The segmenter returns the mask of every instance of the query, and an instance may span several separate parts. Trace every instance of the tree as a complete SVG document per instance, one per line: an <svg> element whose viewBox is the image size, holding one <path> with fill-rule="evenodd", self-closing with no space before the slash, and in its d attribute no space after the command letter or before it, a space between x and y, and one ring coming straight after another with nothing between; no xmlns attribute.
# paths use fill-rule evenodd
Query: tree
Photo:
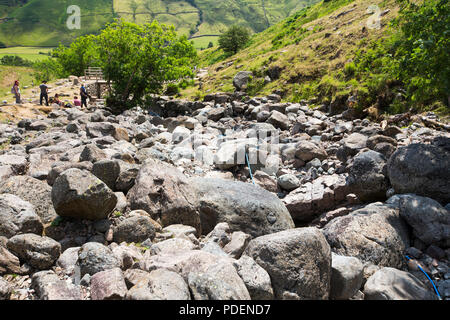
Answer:
<svg viewBox="0 0 450 320"><path fill-rule="evenodd" d="M160 25L156 20L150 24L139 25L121 20L117 21L107 26L96 39L99 60L106 80L112 84L112 93L107 99L107 105L115 112L120 112L138 105L144 105L146 96L152 93L160 93L167 82L172 81L181 81L194 76L191 66L197 55L193 46L185 36L178 37L173 26Z"/></svg>
<svg viewBox="0 0 450 320"><path fill-rule="evenodd" d="M79 37L67 48L61 44L52 52L52 56L55 57L65 71L70 75L82 76L87 68L90 67L99 66L99 59L96 41L96 36L92 35L88 35L86 36Z"/></svg>
<svg viewBox="0 0 450 320"><path fill-rule="evenodd" d="M235 54L240 50L245 47L250 37L249 31L245 27L234 25L229 28L224 34L220 36L219 41L219 47L227 54L231 55Z"/></svg>
<svg viewBox="0 0 450 320"><path fill-rule="evenodd" d="M209 42L208 47L208 48L212 48L214 46L213 42Z"/></svg>
<svg viewBox="0 0 450 320"><path fill-rule="evenodd" d="M10 66L32 66L33 63L32 62L22 58L20 56L14 55L16 56L10 55L4 55L0 60L0 64Z"/></svg>
<svg viewBox="0 0 450 320"><path fill-rule="evenodd" d="M33 75L37 82L45 81L49 81L53 79L62 77L67 76L62 67L58 62L58 61L52 58L48 58L34 63L33 68L37 71Z"/></svg>
<svg viewBox="0 0 450 320"><path fill-rule="evenodd" d="M398 67L397 71L400 79L404 81L413 101L423 101L435 95L440 95L450 103L450 6L447 0L426 0L418 4L408 0L398 0L404 5L395 26L401 26L402 37L394 44L395 52L394 59L398 61Z"/></svg>
<svg viewBox="0 0 450 320"><path fill-rule="evenodd" d="M135 0L131 0L129 4L131 11L132 9L133 21L136 22L136 13L139 6L139 5Z"/></svg>

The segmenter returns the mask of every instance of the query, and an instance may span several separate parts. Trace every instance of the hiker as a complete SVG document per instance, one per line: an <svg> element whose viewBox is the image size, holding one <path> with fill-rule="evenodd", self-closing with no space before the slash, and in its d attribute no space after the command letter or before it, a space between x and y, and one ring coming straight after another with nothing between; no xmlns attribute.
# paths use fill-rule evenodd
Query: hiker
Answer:
<svg viewBox="0 0 450 320"><path fill-rule="evenodd" d="M89 96L85 87L83 83L80 89L81 103L81 108L83 108L83 104L87 109L87 99Z"/></svg>
<svg viewBox="0 0 450 320"><path fill-rule="evenodd" d="M43 105L43 100L44 98L46 102L46 106L49 106L48 91L47 81L43 81L41 85L39 87L41 91L40 96L40 105Z"/></svg>
<svg viewBox="0 0 450 320"><path fill-rule="evenodd" d="M12 87L11 91L15 96L16 100L16 104L20 104L21 102L21 98L20 91L19 82L20 81L16 80L13 87Z"/></svg>
<svg viewBox="0 0 450 320"><path fill-rule="evenodd" d="M82 107L81 106L81 100L79 100L77 96L74 96L74 102L73 100L74 106Z"/></svg>
<svg viewBox="0 0 450 320"><path fill-rule="evenodd" d="M63 106L64 104L64 103L60 101L59 96L59 94L55 94L55 97L53 99L53 103L58 104L58 106Z"/></svg>

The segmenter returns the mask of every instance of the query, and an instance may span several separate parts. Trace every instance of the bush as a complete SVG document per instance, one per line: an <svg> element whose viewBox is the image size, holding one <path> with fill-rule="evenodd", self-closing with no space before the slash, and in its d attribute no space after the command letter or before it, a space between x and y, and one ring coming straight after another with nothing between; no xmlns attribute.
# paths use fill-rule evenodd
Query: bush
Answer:
<svg viewBox="0 0 450 320"><path fill-rule="evenodd" d="M29 67L33 65L33 64L31 61L24 59L19 56L15 55L16 56L10 55L4 55L0 60L0 64L8 66L25 66Z"/></svg>
<svg viewBox="0 0 450 320"><path fill-rule="evenodd" d="M33 63L33 67L36 71L33 75L36 81L36 82L49 81L58 78L68 77L66 76L70 75L66 73L60 63L56 60L52 58L47 58L47 59Z"/></svg>
<svg viewBox="0 0 450 320"><path fill-rule="evenodd" d="M449 103L450 87L450 39L450 7L447 0L422 0L415 3L405 0L396 0L402 5L398 18L393 21L386 38L371 43L365 51L357 51L355 57L355 76L366 86L369 92L366 103L377 103L378 107L382 108L391 113L404 111L411 107L418 110L425 110L430 105L440 101L440 105ZM400 92L403 87L406 92ZM398 98L403 95L403 99Z"/></svg>

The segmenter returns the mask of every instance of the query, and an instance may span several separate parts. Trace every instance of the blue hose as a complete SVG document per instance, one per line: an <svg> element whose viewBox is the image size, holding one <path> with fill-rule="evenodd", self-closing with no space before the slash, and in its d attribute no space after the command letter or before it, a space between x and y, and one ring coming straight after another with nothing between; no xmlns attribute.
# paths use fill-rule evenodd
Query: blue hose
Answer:
<svg viewBox="0 0 450 320"><path fill-rule="evenodd" d="M438 290L435 285L435 284L431 278L429 276L418 263L416 263L418 267L425 275L431 283L432 284L437 295L440 301L441 299L442 301L442 299ZM411 260L412 259L408 256L405 257L409 260Z"/></svg>
<svg viewBox="0 0 450 320"><path fill-rule="evenodd" d="M253 185L256 185L253 177L252 171L249 160L247 152L246 153L246 159L248 166L252 182L253 182Z"/></svg>

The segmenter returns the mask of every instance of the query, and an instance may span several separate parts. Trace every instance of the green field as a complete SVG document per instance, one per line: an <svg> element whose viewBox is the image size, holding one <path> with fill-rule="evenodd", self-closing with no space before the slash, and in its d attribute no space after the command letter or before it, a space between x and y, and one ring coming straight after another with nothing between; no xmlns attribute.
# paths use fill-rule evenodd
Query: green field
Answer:
<svg viewBox="0 0 450 320"><path fill-rule="evenodd" d="M36 61L38 61L46 59L49 56L45 54L48 53L54 48L48 47L11 47L7 48L0 48L0 59L4 56L8 55L19 56L24 59L35 62Z"/></svg>
<svg viewBox="0 0 450 320"><path fill-rule="evenodd" d="M7 16L10 20L0 23L0 41L9 47L18 46L56 46L61 42L67 44L77 37L81 35L98 32L106 23L112 21L113 17L112 8L112 0L97 0L93 1L87 0L30 0L25 5L17 7L8 11ZM66 9L71 5L76 5L80 7L81 11L81 29L76 29L72 30L68 29L66 23L69 17Z"/></svg>
<svg viewBox="0 0 450 320"><path fill-rule="evenodd" d="M217 45L217 36L213 37L208 35L220 35L230 26L234 24L242 25L257 33L276 23L306 6L313 4L320 0L168 0L134 0L137 6L133 11L132 0L28 0L25 5L13 7L7 7L0 2L0 18L9 18L0 22L0 42L9 47L22 46L56 46L61 42L66 45L78 36L93 33L97 33L108 23L119 17L131 22L142 23L157 20L161 23L174 25L180 35L203 37L193 39L196 48L206 48L210 41ZM69 15L66 9L73 4L81 8L81 30L69 30L66 25Z"/></svg>

